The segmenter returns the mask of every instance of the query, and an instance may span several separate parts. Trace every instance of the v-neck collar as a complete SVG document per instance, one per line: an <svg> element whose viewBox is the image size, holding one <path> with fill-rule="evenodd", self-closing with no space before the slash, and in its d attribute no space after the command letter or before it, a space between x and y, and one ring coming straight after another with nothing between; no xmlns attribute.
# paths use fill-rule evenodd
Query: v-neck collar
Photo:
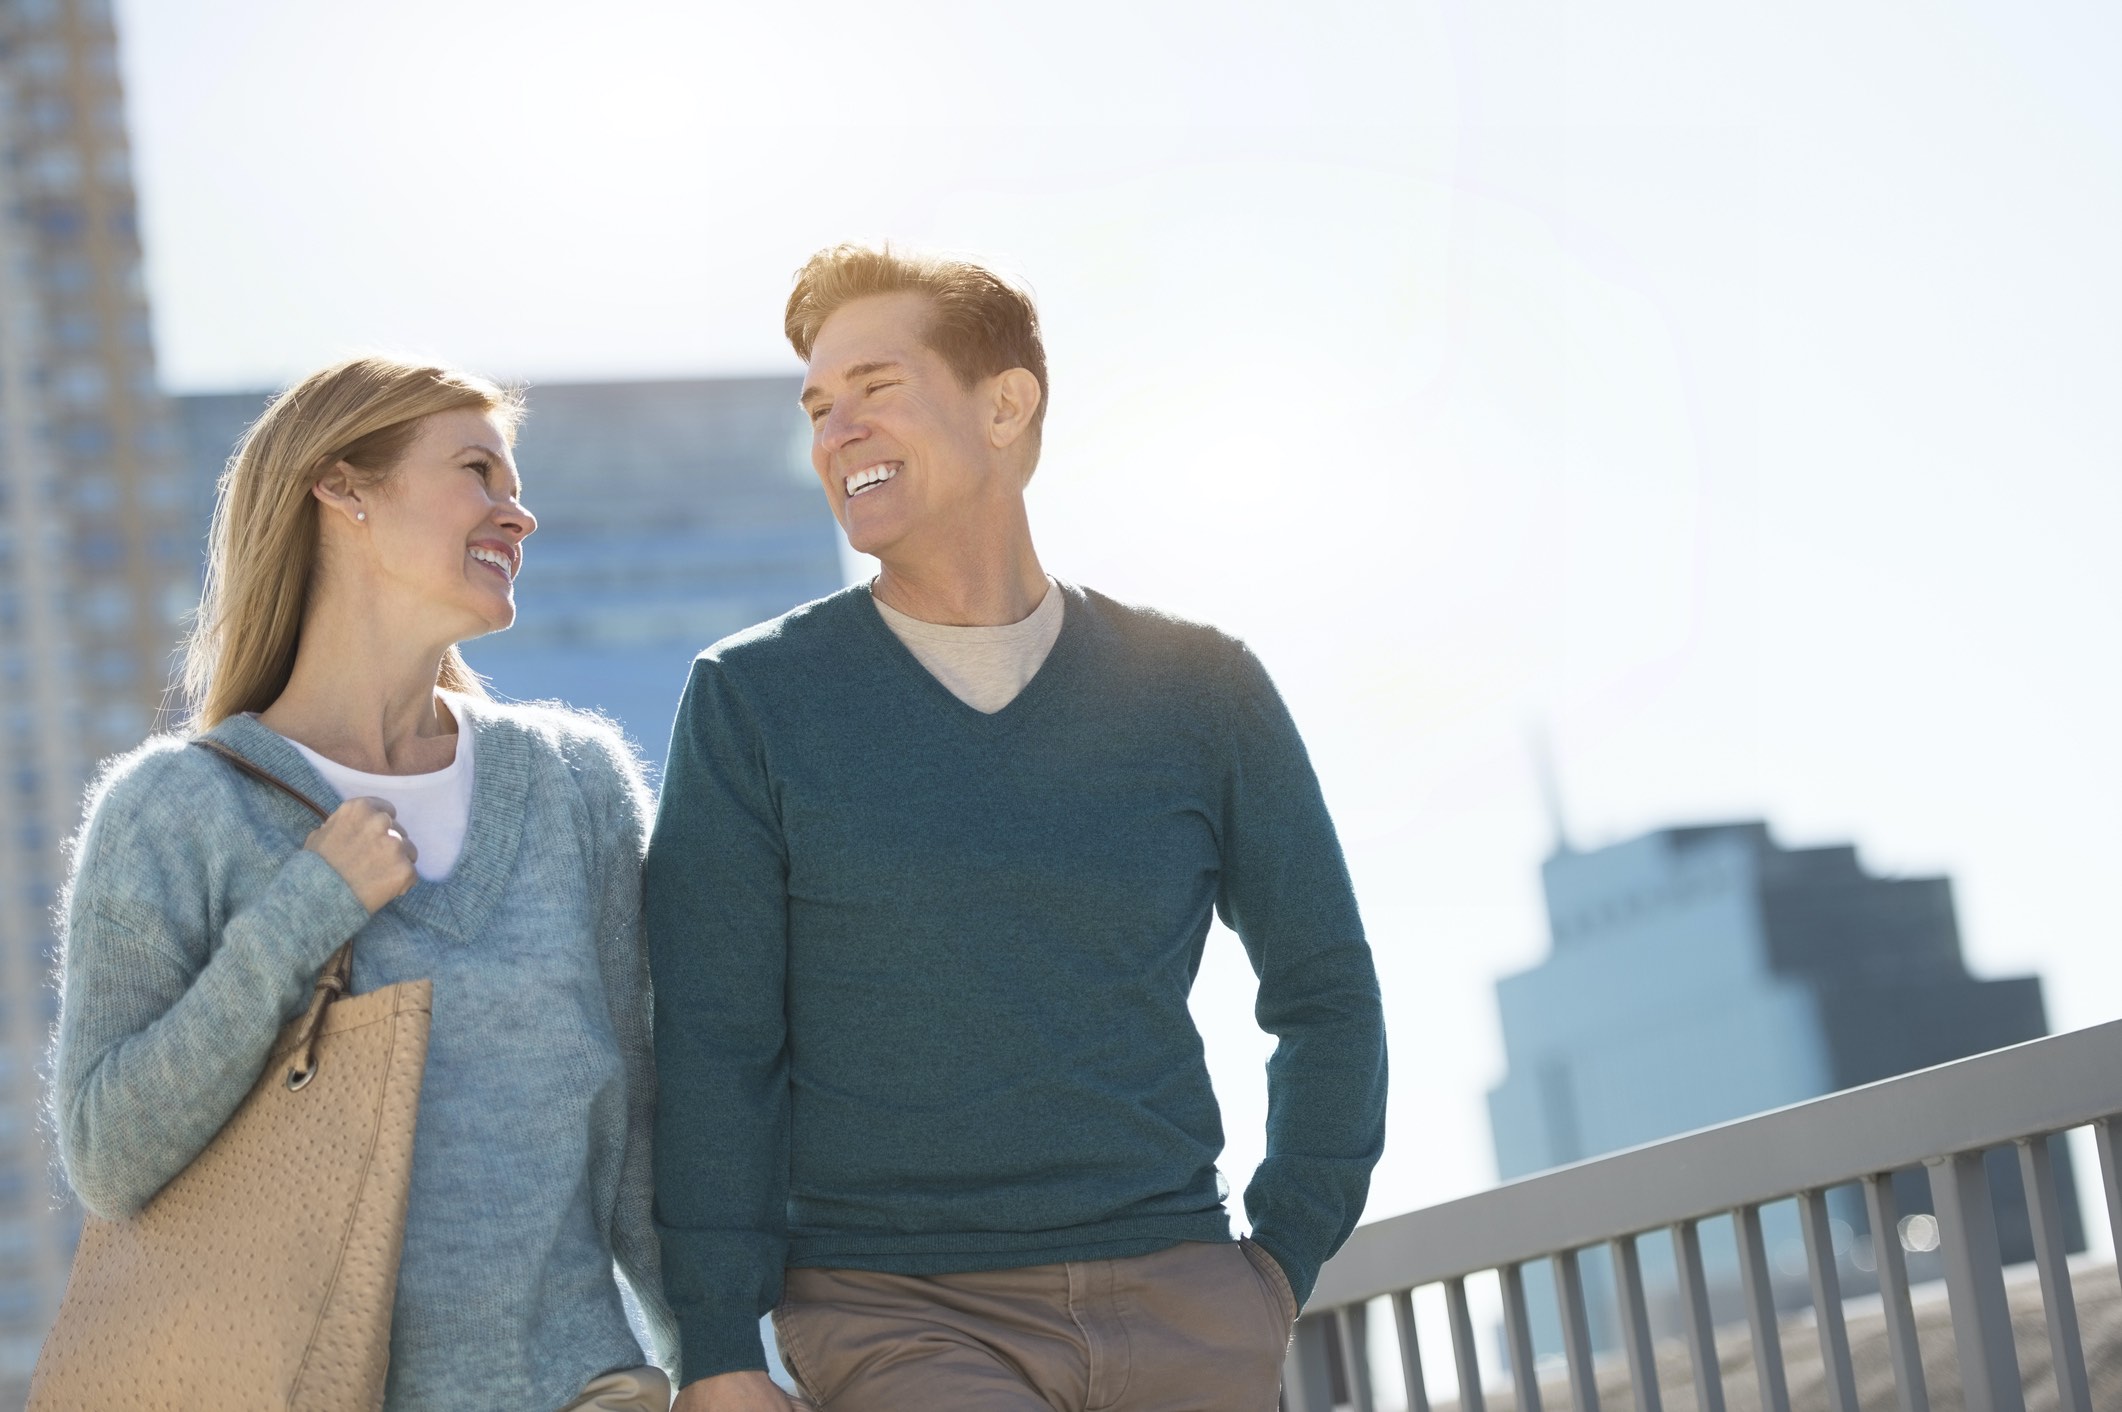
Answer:
<svg viewBox="0 0 2122 1412"><path fill-rule="evenodd" d="M858 585L847 591L856 616L864 621L864 630L874 652L890 664L900 676L918 679L914 689L930 693L945 712L974 729L999 729L1038 714L1071 670L1088 634L1089 603L1080 588L1055 577L1050 591L1063 594L1061 627L1055 641L1036 672L1007 704L995 712L984 712L960 699L915 656L878 610L868 585Z"/></svg>
<svg viewBox="0 0 2122 1412"><path fill-rule="evenodd" d="M440 880L417 879L412 889L384 907L413 922L467 939L475 938L503 892L520 846L528 785L528 750L523 734L480 702L451 692L446 700L461 729L473 731L473 793L463 850L448 876ZM345 802L289 740L246 714L226 719L205 734L304 794L329 813Z"/></svg>

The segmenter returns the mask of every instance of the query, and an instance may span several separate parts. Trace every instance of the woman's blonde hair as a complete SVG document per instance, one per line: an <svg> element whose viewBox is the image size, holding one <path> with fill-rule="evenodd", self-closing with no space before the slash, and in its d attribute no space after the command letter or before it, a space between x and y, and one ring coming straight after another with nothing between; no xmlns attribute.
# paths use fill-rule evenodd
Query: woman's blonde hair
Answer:
<svg viewBox="0 0 2122 1412"><path fill-rule="evenodd" d="M408 450L426 416L471 408L492 416L511 441L524 409L520 394L463 371L380 356L362 356L313 373L275 398L244 436L218 483L203 596L186 646L183 682L193 729L206 729L237 713L263 710L282 694L290 678L319 561L319 504L311 490L342 461L365 487L383 483ZM484 698L484 685L453 645L442 659L436 686Z"/></svg>

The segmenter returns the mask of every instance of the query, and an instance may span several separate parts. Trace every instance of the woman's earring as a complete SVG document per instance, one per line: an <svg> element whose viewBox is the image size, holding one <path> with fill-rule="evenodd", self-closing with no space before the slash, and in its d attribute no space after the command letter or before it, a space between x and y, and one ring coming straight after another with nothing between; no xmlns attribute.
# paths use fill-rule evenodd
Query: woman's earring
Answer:
<svg viewBox="0 0 2122 1412"><path fill-rule="evenodd" d="M365 511L357 511L356 520L364 523L367 517Z"/></svg>

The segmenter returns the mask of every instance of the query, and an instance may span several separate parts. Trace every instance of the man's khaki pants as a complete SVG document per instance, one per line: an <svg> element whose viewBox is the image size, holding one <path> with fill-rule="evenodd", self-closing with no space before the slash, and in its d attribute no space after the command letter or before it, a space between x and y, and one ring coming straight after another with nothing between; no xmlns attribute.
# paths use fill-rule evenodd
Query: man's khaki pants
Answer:
<svg viewBox="0 0 2122 1412"><path fill-rule="evenodd" d="M1067 1262L1000 1271L914 1276L836 1269L790 1269L774 1323L783 1359L809 1398L830 1412L1270 1412L1277 1404L1282 1366L1297 1311L1287 1280L1270 1256L1256 1245L1188 1242L1141 1257Z"/></svg>

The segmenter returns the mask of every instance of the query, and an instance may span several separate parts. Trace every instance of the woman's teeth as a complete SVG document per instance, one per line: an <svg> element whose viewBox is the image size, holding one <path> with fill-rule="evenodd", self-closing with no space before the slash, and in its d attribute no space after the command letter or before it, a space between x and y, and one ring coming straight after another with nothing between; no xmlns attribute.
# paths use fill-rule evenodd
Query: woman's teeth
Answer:
<svg viewBox="0 0 2122 1412"><path fill-rule="evenodd" d="M505 578L514 579L514 565L509 557L497 551L476 547L470 550L471 557L480 562L488 564L498 569Z"/></svg>

